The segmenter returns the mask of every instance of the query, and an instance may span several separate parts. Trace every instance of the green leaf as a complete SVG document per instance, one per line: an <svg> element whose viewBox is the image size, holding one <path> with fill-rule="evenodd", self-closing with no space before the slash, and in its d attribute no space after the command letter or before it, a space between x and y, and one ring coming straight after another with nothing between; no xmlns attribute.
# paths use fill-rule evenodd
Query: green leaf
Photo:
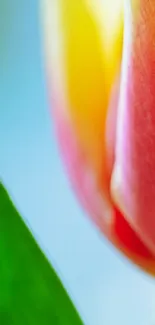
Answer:
<svg viewBox="0 0 155 325"><path fill-rule="evenodd" d="M54 270L38 246L30 232L11 201L3 185L0 182L0 324L5 325L82 325L83 323L73 305Z"/></svg>

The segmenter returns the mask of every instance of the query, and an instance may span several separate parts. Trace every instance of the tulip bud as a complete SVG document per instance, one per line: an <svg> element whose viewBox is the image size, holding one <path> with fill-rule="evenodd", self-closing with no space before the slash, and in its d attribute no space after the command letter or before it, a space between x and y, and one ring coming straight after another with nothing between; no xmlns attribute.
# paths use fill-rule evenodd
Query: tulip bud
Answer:
<svg viewBox="0 0 155 325"><path fill-rule="evenodd" d="M43 6L45 49L48 85L55 123L57 136L61 150L62 156L73 186L81 202L92 219L107 238L132 261L150 274L155 274L155 253L153 235L155 228L153 217L155 210L153 199L155 182L153 172L155 150L153 151L154 138L153 129L153 103L154 99L153 88L153 76L150 71L153 66L154 51L151 45L154 24L148 14L153 14L147 3L147 15L148 26L142 36L142 29L145 24L141 14L145 1L132 0L128 9L124 7L124 0L73 0L42 0ZM151 246L148 238L151 233ZM148 115L145 111L149 104ZM146 148L152 151L146 154ZM140 46L142 46L142 51L140 54ZM148 31L152 28L152 34ZM148 217L145 213L148 209ZM150 204L149 209L146 202Z"/></svg>

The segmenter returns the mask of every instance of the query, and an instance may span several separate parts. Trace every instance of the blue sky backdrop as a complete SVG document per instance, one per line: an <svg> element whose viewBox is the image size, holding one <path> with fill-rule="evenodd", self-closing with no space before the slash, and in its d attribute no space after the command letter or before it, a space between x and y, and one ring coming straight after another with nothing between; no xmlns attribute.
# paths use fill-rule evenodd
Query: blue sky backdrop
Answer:
<svg viewBox="0 0 155 325"><path fill-rule="evenodd" d="M39 2L35 0L1 0L0 5L0 143L0 176L9 190L18 208L22 214L46 253L56 268L82 316L86 325L152 325L155 320L155 288L154 281L147 277L134 267L108 243L86 217L86 214L82 211L71 190L61 162L53 133L53 127L50 117L45 84L40 32Z"/></svg>

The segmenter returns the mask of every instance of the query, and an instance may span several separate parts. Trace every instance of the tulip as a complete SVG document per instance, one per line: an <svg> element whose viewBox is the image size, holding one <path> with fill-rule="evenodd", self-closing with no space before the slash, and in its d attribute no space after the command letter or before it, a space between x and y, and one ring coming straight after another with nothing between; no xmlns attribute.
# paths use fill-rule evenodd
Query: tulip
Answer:
<svg viewBox="0 0 155 325"><path fill-rule="evenodd" d="M44 32L47 79L54 120L61 153L73 186L81 203L89 215L108 240L133 262L143 270L155 276L155 90L155 0L133 0L129 1L117 0L43 0Z"/></svg>

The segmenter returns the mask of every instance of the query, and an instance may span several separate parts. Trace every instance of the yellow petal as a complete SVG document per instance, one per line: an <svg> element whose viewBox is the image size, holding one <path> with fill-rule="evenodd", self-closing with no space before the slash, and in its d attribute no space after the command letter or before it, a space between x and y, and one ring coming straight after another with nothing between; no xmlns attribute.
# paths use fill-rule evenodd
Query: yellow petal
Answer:
<svg viewBox="0 0 155 325"><path fill-rule="evenodd" d="M122 54L123 24L123 0L101 1L76 0L57 0L60 6L61 28L63 43L63 51L64 57L63 62L65 69L65 78L68 103L68 109L79 140L94 171L98 182L102 179L102 182L106 183L106 169L104 164L105 158L105 129L108 106L109 106L111 92L115 82L120 66Z"/></svg>

